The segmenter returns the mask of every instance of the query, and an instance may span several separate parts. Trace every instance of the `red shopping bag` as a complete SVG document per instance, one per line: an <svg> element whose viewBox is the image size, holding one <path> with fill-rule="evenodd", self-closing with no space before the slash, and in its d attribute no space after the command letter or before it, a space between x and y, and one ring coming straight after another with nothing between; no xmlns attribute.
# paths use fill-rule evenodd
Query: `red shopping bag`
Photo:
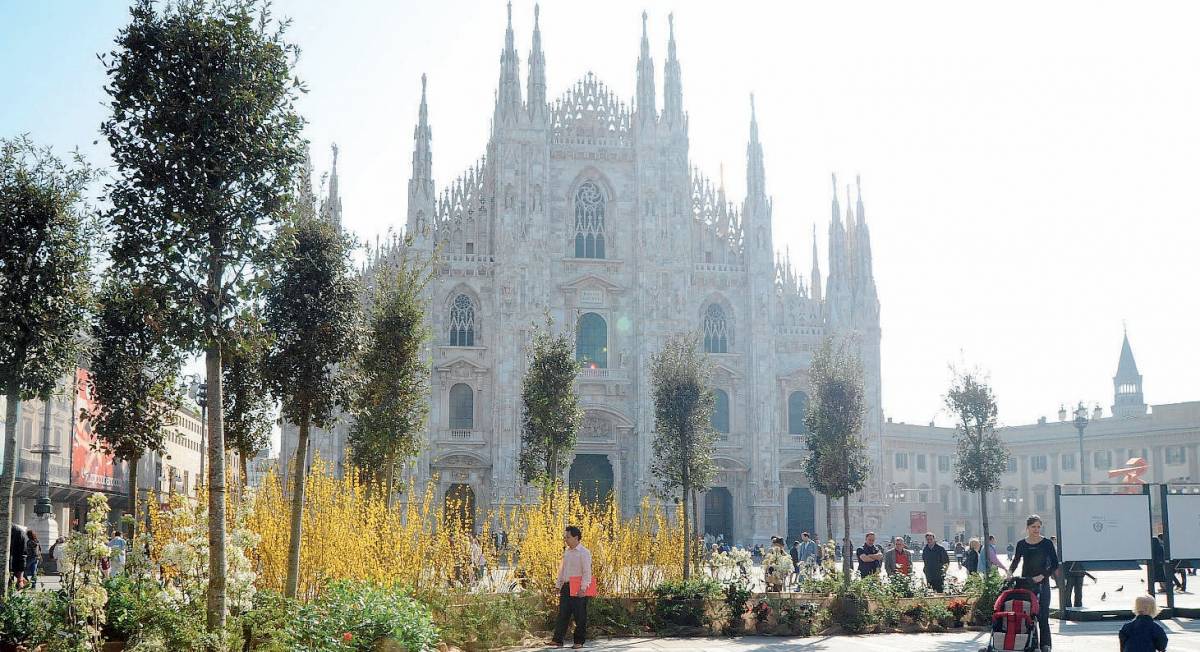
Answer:
<svg viewBox="0 0 1200 652"><path fill-rule="evenodd" d="M578 596L580 587L582 580L582 576L573 576L569 578L569 590L571 596ZM596 577L593 575L590 583L585 592L585 597L595 597L597 593L597 586Z"/></svg>

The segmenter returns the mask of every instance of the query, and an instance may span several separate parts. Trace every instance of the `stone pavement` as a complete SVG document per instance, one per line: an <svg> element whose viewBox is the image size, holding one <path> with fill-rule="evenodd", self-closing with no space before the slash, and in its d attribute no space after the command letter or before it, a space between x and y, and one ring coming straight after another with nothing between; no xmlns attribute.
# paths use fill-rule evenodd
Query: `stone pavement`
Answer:
<svg viewBox="0 0 1200 652"><path fill-rule="evenodd" d="M962 632L939 634L896 634L795 638L769 637L742 637L734 639L679 639L629 638L600 640L588 643L584 649L614 652L890 652L897 651L928 652L974 652L987 645L987 632ZM1117 634L1122 623L1116 622L1092 623L1068 623L1061 625L1052 620L1054 651L1059 652L1098 652L1117 649ZM1168 632L1170 652L1200 652L1200 621L1188 620L1162 621Z"/></svg>

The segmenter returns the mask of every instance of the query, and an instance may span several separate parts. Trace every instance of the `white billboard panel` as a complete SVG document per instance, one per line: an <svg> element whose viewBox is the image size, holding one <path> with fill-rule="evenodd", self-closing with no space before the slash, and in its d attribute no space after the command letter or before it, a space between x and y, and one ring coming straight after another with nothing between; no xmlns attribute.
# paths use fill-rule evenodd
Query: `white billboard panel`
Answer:
<svg viewBox="0 0 1200 652"><path fill-rule="evenodd" d="M1059 538L1062 548L1063 561L1119 561L1151 559L1151 525L1149 496L1145 494L1101 495L1064 495L1059 496L1059 515L1061 523Z"/></svg>
<svg viewBox="0 0 1200 652"><path fill-rule="evenodd" d="M1171 557L1175 559L1200 559L1200 494L1167 494L1167 512L1171 546Z"/></svg>

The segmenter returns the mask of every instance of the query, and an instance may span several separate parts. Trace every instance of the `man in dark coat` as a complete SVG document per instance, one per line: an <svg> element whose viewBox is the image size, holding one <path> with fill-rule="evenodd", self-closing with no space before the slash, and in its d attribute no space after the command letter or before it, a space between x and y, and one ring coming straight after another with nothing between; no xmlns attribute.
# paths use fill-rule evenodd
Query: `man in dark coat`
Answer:
<svg viewBox="0 0 1200 652"><path fill-rule="evenodd" d="M944 592L945 571L949 564L949 556L947 550L937 542L936 537L932 532L927 532L925 536L926 543L921 552L926 582L934 591L940 593Z"/></svg>

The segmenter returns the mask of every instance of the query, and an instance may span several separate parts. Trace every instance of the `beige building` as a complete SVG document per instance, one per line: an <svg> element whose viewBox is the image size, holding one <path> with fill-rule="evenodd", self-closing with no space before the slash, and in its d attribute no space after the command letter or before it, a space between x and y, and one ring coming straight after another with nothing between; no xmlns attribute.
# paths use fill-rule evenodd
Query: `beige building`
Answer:
<svg viewBox="0 0 1200 652"><path fill-rule="evenodd" d="M1082 425L1083 481L1087 483L1115 483L1121 480L1108 472L1125 467L1131 458L1143 458L1149 467L1141 477L1148 483L1200 481L1200 401L1150 406L1145 405L1141 381L1127 336L1123 343L1114 384L1114 402L1107 417L1101 407L1072 412L1061 406L1054 422L1044 418L1033 424L1001 428L997 433L1013 454L999 490L989 495L989 528L1002 548L1023 535L1025 518L1032 513L1040 514L1053 534L1055 518L1054 485L1081 483L1080 446ZM981 533L979 495L964 492L954 485L955 429L889 421L883 427L884 464L882 470L885 491L892 505L881 534L921 534L909 529L924 517L929 530L948 540L961 533L974 537Z"/></svg>

